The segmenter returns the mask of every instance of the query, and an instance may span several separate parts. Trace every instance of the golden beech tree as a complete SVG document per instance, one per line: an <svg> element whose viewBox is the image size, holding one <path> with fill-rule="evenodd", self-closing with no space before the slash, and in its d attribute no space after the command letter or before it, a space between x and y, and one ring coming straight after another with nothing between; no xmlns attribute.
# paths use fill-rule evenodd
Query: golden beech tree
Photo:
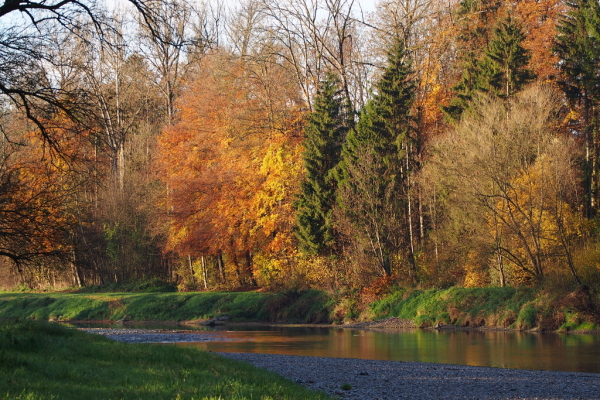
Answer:
<svg viewBox="0 0 600 400"><path fill-rule="evenodd" d="M296 188L296 176L299 166L298 145L300 124L299 97L286 77L282 66L272 59L265 64L245 62L223 52L217 52L205 58L179 102L179 118L173 126L166 129L159 141L162 176L167 188L162 207L166 214L169 226L168 249L190 260L208 256L218 259L218 280L227 279L220 285L233 286L256 285L257 270L262 266L255 264L256 254L263 254L258 259L266 260L285 253L291 245L293 214L291 205Z"/></svg>

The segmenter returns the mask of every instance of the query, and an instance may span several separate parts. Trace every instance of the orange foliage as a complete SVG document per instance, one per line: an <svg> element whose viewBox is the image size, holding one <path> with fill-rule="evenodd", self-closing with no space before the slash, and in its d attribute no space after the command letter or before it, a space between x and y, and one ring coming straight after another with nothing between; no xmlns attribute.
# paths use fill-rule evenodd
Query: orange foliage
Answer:
<svg viewBox="0 0 600 400"><path fill-rule="evenodd" d="M12 254L15 261L29 261L37 257L47 255L70 255L72 248L71 229L77 221L77 215L81 201L80 196L83 180L82 168L86 167L87 158L84 153L89 147L89 133L74 128L73 124L59 115L47 123L47 134L55 145L51 146L36 133L29 133L22 136L19 145L6 142L2 143L1 183L2 187L1 228L6 234L0 244L1 250L4 255Z"/></svg>
<svg viewBox="0 0 600 400"><path fill-rule="evenodd" d="M159 141L161 174L168 188L162 207L167 211L169 224L168 248L183 255L215 254L222 251L236 264L247 254L259 251L276 252L291 248L292 242L293 211L291 204L296 188L296 176L300 163L298 139L300 114L290 83L286 81L281 67L276 64L268 66L250 64L221 53L215 53L206 58L179 103L179 119L175 125L165 130Z"/></svg>
<svg viewBox="0 0 600 400"><path fill-rule="evenodd" d="M558 0L522 0L515 5L515 11L519 16L522 23L527 34L524 44L525 48L530 51L531 58L529 63L530 67L541 81L546 82L552 81L558 74L557 68L558 62L558 57L551 51L556 33L556 27L560 17L566 10L565 2Z"/></svg>

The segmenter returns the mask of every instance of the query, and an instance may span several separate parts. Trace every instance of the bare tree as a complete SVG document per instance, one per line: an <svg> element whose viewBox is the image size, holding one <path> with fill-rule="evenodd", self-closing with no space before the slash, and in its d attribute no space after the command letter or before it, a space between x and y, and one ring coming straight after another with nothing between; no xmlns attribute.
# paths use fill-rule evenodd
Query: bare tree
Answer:
<svg viewBox="0 0 600 400"><path fill-rule="evenodd" d="M445 213L451 216L448 227L468 221L475 226L463 225L462 234L474 241L485 242L491 255L495 255L495 265L500 275L505 276L504 263L510 264L525 281L542 279L546 274L549 261L559 258L565 259L574 278L579 280L571 255L571 248L581 226L577 214L570 205L576 192L576 158L572 143L557 134L552 128L560 102L557 95L550 88L534 86L516 95L514 99L506 103L496 99L481 97L473 104L474 112L463 119L454 132L441 139L434 147L435 158L428 167L437 170L436 177L447 200Z"/></svg>
<svg viewBox="0 0 600 400"><path fill-rule="evenodd" d="M144 13L140 18L139 31L140 51L146 58L155 72L156 78L156 85L162 94L164 101L165 122L170 125L173 121L175 113L175 100L182 88L184 75L194 62L198 61L206 50L213 46L217 39L218 21L220 17L219 9L215 12L206 5L195 7L184 0L171 0L152 3L151 7L151 24L147 24ZM209 22L211 17L214 23Z"/></svg>
<svg viewBox="0 0 600 400"><path fill-rule="evenodd" d="M82 123L86 119L80 118L86 105L82 107L81 100L85 97L73 92L72 88L59 86L57 82L49 80L46 71L49 66L55 66L58 62L48 50L56 30L60 29L68 34L82 37L88 35L102 35L112 28L97 0L5 0L0 6L0 18L2 22L0 30L0 93L7 104L23 112L36 127L42 136L55 147L59 145L51 135L45 117L52 113L59 111ZM150 24L151 10L148 6L157 0L128 0Z"/></svg>
<svg viewBox="0 0 600 400"><path fill-rule="evenodd" d="M273 40L281 45L282 50L280 54L287 62L294 74L303 93L307 104L311 103L313 94L327 69L334 71L340 78L345 96L350 104L355 103L353 85L365 83L352 77L352 72L355 68L359 44L360 26L355 16L358 6L356 0L327 0L323 2L314 0L288 0L284 2L269 0L263 0L263 12L268 16L267 29Z"/></svg>

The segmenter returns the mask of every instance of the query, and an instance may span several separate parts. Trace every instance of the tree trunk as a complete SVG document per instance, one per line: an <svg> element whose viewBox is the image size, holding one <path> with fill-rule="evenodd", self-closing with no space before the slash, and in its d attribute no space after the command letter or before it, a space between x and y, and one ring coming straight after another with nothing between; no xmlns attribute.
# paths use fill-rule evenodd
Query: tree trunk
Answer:
<svg viewBox="0 0 600 400"><path fill-rule="evenodd" d="M250 280L252 286L254 287L258 286L256 281L254 277L253 268L252 255L250 251L251 250L247 250L245 255L246 267L246 273L248 276Z"/></svg>
<svg viewBox="0 0 600 400"><path fill-rule="evenodd" d="M223 258L222 253L223 252L219 251L216 257L217 265L219 273L219 275L221 283L225 283L225 275Z"/></svg>
<svg viewBox="0 0 600 400"><path fill-rule="evenodd" d="M202 274L204 287L205 291L207 288L207 275L206 260L204 255L202 257L201 255Z"/></svg>
<svg viewBox="0 0 600 400"><path fill-rule="evenodd" d="M188 255L188 264L190 272L190 277L192 285L195 287L196 282L195 281L194 271L193 266L191 255Z"/></svg>

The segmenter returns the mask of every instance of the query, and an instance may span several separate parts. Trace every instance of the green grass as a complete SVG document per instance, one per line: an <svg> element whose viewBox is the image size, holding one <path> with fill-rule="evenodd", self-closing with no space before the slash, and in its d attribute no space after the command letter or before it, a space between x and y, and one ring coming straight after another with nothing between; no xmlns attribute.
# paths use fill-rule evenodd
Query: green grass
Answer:
<svg viewBox="0 0 600 400"><path fill-rule="evenodd" d="M0 292L0 319L14 318L40 320L109 320L116 321L124 317L134 321L189 321L210 319L222 315L228 315L236 322L329 323L340 320L350 321L354 318L378 320L390 317L397 317L412 321L419 327L432 327L439 324L475 327L494 327L515 329L562 330L587 331L597 329L598 318L581 307L586 301L600 304L596 294L587 295L583 292L561 296L535 288L492 287L488 288L451 288L430 290L400 289L367 306L362 316L353 307L357 302L356 293L337 297L318 290L296 291L292 290L275 293L254 292L118 293L64 293Z"/></svg>
<svg viewBox="0 0 600 400"><path fill-rule="evenodd" d="M193 348L170 345L125 344L49 323L31 322L5 322L0 323L0 399L145 399L328 399L325 395L311 391L269 372L252 367L248 364L228 359Z"/></svg>
<svg viewBox="0 0 600 400"><path fill-rule="evenodd" d="M18 318L40 320L118 320L124 317L131 320L142 321L188 321L208 319L221 315L230 315L235 322L265 321L273 322L308 323L329 322L331 300L324 292L313 290L301 292L265 293L249 292L157 293L0 293L0 319Z"/></svg>
<svg viewBox="0 0 600 400"><path fill-rule="evenodd" d="M561 321L570 311L569 306L560 306L560 298L553 298L542 292L532 288L491 287L487 288L462 288L455 287L447 289L413 290L414 291L399 290L373 303L368 311L378 319L397 317L413 321L419 327L429 327L439 324L478 327L482 326L519 329L570 330L580 329L591 330L596 328L596 324L589 322L582 326L580 322L568 321L561 326Z"/></svg>

